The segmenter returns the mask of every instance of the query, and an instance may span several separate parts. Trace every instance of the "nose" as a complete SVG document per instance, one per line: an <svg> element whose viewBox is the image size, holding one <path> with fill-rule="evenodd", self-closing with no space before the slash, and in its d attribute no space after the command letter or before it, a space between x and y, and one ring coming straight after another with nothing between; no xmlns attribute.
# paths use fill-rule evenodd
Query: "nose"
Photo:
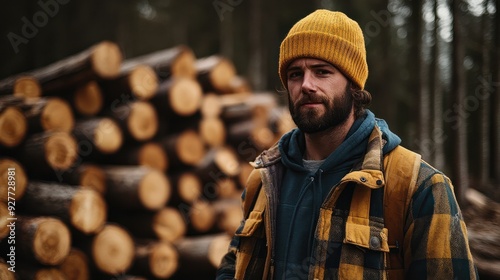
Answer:
<svg viewBox="0 0 500 280"><path fill-rule="evenodd" d="M304 94L308 94L315 93L317 89L312 72L306 70L303 75L302 87L302 91Z"/></svg>

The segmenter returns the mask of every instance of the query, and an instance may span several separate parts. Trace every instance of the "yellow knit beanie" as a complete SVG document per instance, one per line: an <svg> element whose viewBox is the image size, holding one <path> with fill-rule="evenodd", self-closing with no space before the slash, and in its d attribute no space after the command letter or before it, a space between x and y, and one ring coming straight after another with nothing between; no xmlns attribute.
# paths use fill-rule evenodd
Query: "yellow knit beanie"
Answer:
<svg viewBox="0 0 500 280"><path fill-rule="evenodd" d="M354 83L363 89L368 75L368 68L366 60L366 52L363 34L361 29L357 23L342 13L325 10L317 10L299 21L292 27L280 46L279 67L279 73L282 84L287 88L287 82L286 71L289 63L298 58L305 57L317 58L331 63L336 67Z"/></svg>

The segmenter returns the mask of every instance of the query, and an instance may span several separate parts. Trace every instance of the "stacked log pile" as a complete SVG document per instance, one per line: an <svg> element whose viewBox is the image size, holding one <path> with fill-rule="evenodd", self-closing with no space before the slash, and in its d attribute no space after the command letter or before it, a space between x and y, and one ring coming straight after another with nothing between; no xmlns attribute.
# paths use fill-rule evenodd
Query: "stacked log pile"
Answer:
<svg viewBox="0 0 500 280"><path fill-rule="evenodd" d="M118 46L111 42L101 42L77 54L45 67L0 80L0 259L0 279L146 279L213 279L215 270L228 247L230 238L242 219L239 202L241 191L251 168L248 163L261 151L270 146L293 125L285 109L278 106L273 93L253 93L243 77L239 77L231 61L216 55L197 59L191 49L185 46L178 46L133 58L123 58Z"/></svg>

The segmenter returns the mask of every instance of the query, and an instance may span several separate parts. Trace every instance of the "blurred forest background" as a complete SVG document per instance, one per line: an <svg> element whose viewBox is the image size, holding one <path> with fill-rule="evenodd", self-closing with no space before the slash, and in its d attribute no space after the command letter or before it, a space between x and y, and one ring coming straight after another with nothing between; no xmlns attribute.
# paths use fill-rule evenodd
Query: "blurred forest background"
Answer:
<svg viewBox="0 0 500 280"><path fill-rule="evenodd" d="M183 1L163 0L86 0L44 0L30 1L4 1L0 14L0 79L47 65L80 52L104 40L113 41L120 47L125 59L131 58L184 44L192 49L198 59L216 54L226 57L233 62L239 75L247 78L253 92L274 92L281 104L286 104L286 96L277 93L282 88L277 71L279 44L294 23L316 9L321 8L342 11L358 22L365 36L369 69L369 76L366 88L373 96L372 110L376 116L387 120L392 130L402 138L403 145L422 154L424 159L446 173L454 183L456 196L464 210L472 252L483 279L500 279L500 206L484 196L500 202L500 10L500 0L353 0L349 1L319 0L308 1L286 0L267 1L261 0L187 0ZM485 196L465 191L472 188L481 191Z"/></svg>
<svg viewBox="0 0 500 280"><path fill-rule="evenodd" d="M115 41L121 48L125 57L129 58L182 44L190 46L198 58L220 53L232 60L240 74L247 78L255 91L275 91L281 88L277 73L279 44L293 23L318 8L343 11L359 23L365 35L370 73L366 89L373 94L372 109L378 117L386 119L394 131L401 136L404 145L421 153L431 163L449 174L456 186L458 199L462 200L463 190L472 186L497 199L500 180L500 24L499 0L401 0L343 1L325 0L307 1L221 0L199 1L145 0L109 1L42 0L38 1L9 1L4 3L1 11L0 78L43 66L78 52L102 40Z"/></svg>

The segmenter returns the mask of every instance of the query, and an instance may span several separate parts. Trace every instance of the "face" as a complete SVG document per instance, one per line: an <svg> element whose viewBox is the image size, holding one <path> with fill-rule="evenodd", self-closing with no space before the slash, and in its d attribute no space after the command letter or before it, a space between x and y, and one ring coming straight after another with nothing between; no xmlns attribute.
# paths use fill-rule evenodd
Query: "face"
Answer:
<svg viewBox="0 0 500 280"><path fill-rule="evenodd" d="M305 133L314 133L338 126L344 123L349 116L353 108L353 101L349 86L348 79L336 68L331 64L322 60L310 58L300 58L293 61L287 68L287 81L289 96L289 107L291 115L298 128Z"/></svg>

